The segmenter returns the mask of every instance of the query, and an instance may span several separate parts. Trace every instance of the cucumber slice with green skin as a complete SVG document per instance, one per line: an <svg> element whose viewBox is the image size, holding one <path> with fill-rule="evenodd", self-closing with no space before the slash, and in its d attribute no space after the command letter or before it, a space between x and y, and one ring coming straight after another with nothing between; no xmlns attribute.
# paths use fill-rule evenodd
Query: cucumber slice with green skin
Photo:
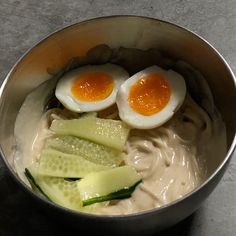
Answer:
<svg viewBox="0 0 236 236"><path fill-rule="evenodd" d="M33 189L34 190L40 193L44 196L49 200L51 201L51 200L43 191L37 183L36 183L34 178L29 170L29 169L26 168L25 171L25 175L27 178L30 184Z"/></svg>
<svg viewBox="0 0 236 236"><path fill-rule="evenodd" d="M43 176L38 174L37 165L33 165L25 169L25 173L28 179L30 179L30 183L37 187L37 188L43 195L47 197L47 199L60 205L64 207L76 210L81 210L82 206L82 203L80 197L79 191L77 185L77 181L67 181L62 178L52 177Z"/></svg>
<svg viewBox="0 0 236 236"><path fill-rule="evenodd" d="M101 165L110 166L114 167L119 166L123 159L120 151L115 150L115 149L104 146L84 139L78 138L74 136L61 136L54 138L50 138L46 141L45 146L45 148L49 148L57 150L65 153L77 155L83 157L87 160Z"/></svg>
<svg viewBox="0 0 236 236"><path fill-rule="evenodd" d="M83 206L84 206L98 202L106 201L108 200L126 198L130 197L135 188L141 181L141 176L137 173L133 167L129 166L123 166L104 171L95 173L91 173L85 176L86 177L78 182L78 187Z"/></svg>
<svg viewBox="0 0 236 236"><path fill-rule="evenodd" d="M96 164L87 160L82 157L74 155L68 154L51 149L44 149L41 154L39 164L38 173L42 175L57 177L72 178L81 178L90 173L105 170L112 168L107 166Z"/></svg>
<svg viewBox="0 0 236 236"><path fill-rule="evenodd" d="M83 207L84 206L90 205L92 204L106 201L120 199L130 198L136 187L138 185L143 181L141 180L132 186L128 188L125 188L116 192L109 194L105 196L96 197L85 200L82 200Z"/></svg>
<svg viewBox="0 0 236 236"><path fill-rule="evenodd" d="M102 119L94 117L89 117L81 119L63 120L55 120L52 122L51 129L54 132L59 135L70 135L86 139L118 150L122 151L127 140L130 128L128 128L126 124L121 121L114 120L108 119Z"/></svg>
<svg viewBox="0 0 236 236"><path fill-rule="evenodd" d="M91 212L97 209L101 205L93 203L98 203L111 200L129 198L132 194L138 184L142 181L140 176L133 168L129 166L125 166L112 169L111 170L88 174L84 179L80 180L68 181L62 178L45 176L38 174L38 164L35 164L25 169L25 174L33 187L38 189L47 199L60 205L71 209L76 210L87 212ZM87 205L95 204L91 207Z"/></svg>

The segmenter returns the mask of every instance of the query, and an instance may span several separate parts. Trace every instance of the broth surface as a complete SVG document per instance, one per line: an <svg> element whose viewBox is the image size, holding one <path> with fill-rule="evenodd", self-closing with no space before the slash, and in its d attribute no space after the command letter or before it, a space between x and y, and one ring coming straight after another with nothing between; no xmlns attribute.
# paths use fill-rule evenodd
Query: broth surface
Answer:
<svg viewBox="0 0 236 236"><path fill-rule="evenodd" d="M210 119L207 113L198 105L194 102L192 98L188 95L182 107L174 116L171 120L162 126L151 130L132 130L125 147L123 154L125 164L133 166L142 176L143 181L135 190L131 198L121 200L111 201L107 204L101 204L101 207L96 208L95 214L120 215L134 213L159 207L164 205L181 197L190 192L204 181L210 173L210 167L212 158L219 158L226 153L226 141L224 124L217 112L214 119ZM27 152L15 158L15 162L17 169L19 175L24 178L23 172L24 168L37 160L43 147L45 139L54 134L48 129L53 119L67 119L76 118L78 115L67 110L63 110L55 108L48 111L43 115L34 134L34 138L32 142L26 140L21 144Z"/></svg>

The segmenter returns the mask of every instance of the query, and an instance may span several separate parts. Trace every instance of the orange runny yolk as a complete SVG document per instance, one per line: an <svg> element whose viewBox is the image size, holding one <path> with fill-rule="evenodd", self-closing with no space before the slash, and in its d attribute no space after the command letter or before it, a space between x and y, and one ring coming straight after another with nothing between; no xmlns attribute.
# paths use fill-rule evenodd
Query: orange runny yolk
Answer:
<svg viewBox="0 0 236 236"><path fill-rule="evenodd" d="M85 73L79 76L73 83L71 89L72 94L79 100L93 102L102 100L106 98L112 93L114 84L112 77L110 75L103 72L88 72L90 73Z"/></svg>
<svg viewBox="0 0 236 236"><path fill-rule="evenodd" d="M143 115L148 116L155 114L159 112L166 106L169 101L171 93L171 90L169 84L167 80L165 80L164 76L158 73L156 73L146 76L145 76L140 79L134 84L131 87L129 95L129 103L132 108L138 113Z"/></svg>

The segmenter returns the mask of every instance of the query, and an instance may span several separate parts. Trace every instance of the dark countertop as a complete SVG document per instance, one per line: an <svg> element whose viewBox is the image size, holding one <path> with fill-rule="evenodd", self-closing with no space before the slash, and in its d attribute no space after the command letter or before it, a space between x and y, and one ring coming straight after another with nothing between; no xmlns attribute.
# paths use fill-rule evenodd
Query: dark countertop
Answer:
<svg viewBox="0 0 236 236"><path fill-rule="evenodd" d="M0 0L0 81L2 82L7 73L19 57L29 48L48 34L64 26L87 19L105 15L128 14L142 15L167 20L182 25L204 37L223 55L235 73L236 71L236 0L200 0L196 1L192 0L168 0L164 1L156 0L145 1L131 0L99 0L95 1L91 0L44 0L40 1L34 0ZM184 221L159 235L165 236L168 235L209 236L213 235L228 236L236 235L236 159L234 155L228 169L220 183L215 190L198 211ZM62 231L64 226L60 224L48 216L38 208L34 201L13 181L0 159L0 236L17 235L58 235ZM69 230L68 235L77 233Z"/></svg>

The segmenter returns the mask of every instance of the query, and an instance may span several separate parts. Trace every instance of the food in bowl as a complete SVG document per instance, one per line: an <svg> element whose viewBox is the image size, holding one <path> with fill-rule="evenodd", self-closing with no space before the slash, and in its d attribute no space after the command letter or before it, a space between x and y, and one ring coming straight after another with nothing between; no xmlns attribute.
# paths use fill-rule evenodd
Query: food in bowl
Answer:
<svg viewBox="0 0 236 236"><path fill-rule="evenodd" d="M60 205L71 209L95 214L114 215L131 214L160 207L185 195L197 187L211 174L207 164L210 159L226 155L226 142L225 127L220 115L214 104L212 96L208 86L201 73L185 62L167 57L156 49L146 51L124 48L112 49L105 45L100 45L90 50L85 57L72 59L67 65L50 79L40 85L27 96L18 114L15 125L15 134L17 146L15 156L15 166L18 174L26 183L30 183L33 188L50 200ZM140 58L146 58L143 62Z"/></svg>

